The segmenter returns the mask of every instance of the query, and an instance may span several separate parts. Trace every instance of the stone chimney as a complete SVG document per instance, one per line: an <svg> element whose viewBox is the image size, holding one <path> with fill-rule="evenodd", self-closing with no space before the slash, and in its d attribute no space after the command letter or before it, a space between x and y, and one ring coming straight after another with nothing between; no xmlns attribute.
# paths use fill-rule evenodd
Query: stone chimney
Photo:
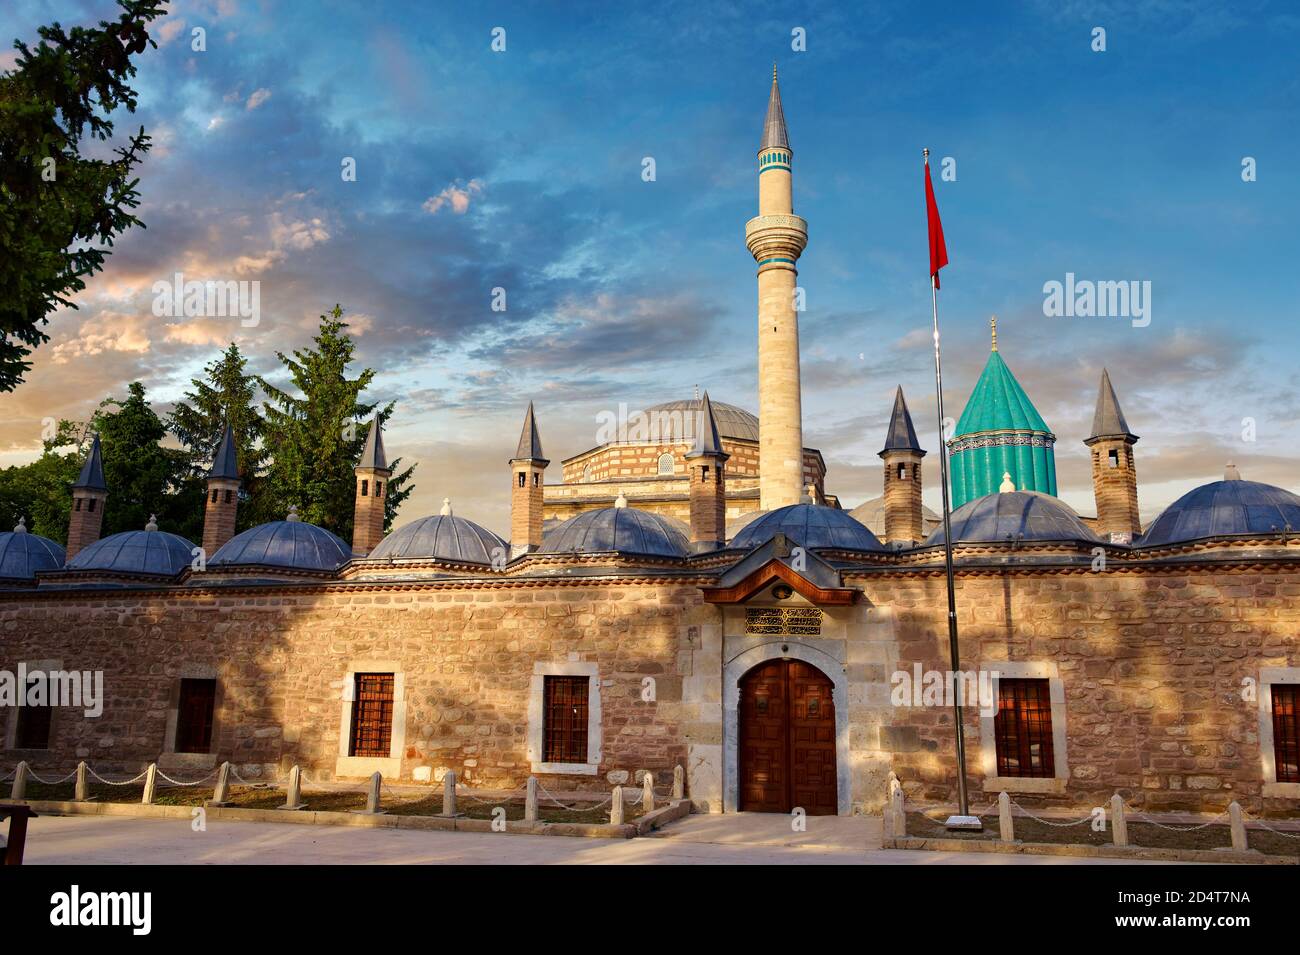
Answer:
<svg viewBox="0 0 1300 955"><path fill-rule="evenodd" d="M510 461L512 476L511 501L511 558L536 551L542 543L544 493L543 489L545 468L550 464L544 455L536 423L533 404L529 403L515 456Z"/></svg>
<svg viewBox="0 0 1300 955"><path fill-rule="evenodd" d="M901 387L897 389L884 449L879 453L884 465L883 495L884 511L884 537L887 542L917 543L925 539L922 505L922 459L927 452L920 447Z"/></svg>
<svg viewBox="0 0 1300 955"><path fill-rule="evenodd" d="M202 546L205 558L209 558L234 535L235 531L240 483L237 461L237 452L233 430L228 422L223 436L216 450L207 481Z"/></svg>
<svg viewBox="0 0 1300 955"><path fill-rule="evenodd" d="M99 436L95 435L92 446L77 480L72 489L72 506L66 551L66 557L69 562L78 552L100 538L104 507L108 494L103 474L101 445Z"/></svg>
<svg viewBox="0 0 1300 955"><path fill-rule="evenodd" d="M1098 515L1096 529L1098 534L1117 543L1128 543L1141 534L1133 447L1138 437L1130 432L1107 372L1103 370L1091 436L1084 441L1091 451L1092 477Z"/></svg>
<svg viewBox="0 0 1300 955"><path fill-rule="evenodd" d="M729 456L722 447L710 399L706 390L703 398L696 429L696 439L693 449L686 456L690 476L689 495L691 540L693 550L700 551L716 549L725 543L725 463Z"/></svg>
<svg viewBox="0 0 1300 955"><path fill-rule="evenodd" d="M373 418L359 464L353 469L357 479L355 496L352 550L356 557L365 557L382 540L384 532L386 498L391 470L388 465L383 443L380 419L377 413Z"/></svg>

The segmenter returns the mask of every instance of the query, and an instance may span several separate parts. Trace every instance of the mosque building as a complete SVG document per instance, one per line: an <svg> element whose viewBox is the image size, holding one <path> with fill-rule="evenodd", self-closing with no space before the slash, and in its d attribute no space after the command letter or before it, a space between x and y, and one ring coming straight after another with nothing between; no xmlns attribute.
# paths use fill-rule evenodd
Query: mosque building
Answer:
<svg viewBox="0 0 1300 955"><path fill-rule="evenodd" d="M909 690L927 674L950 672L942 521L921 504L926 455L900 387L881 444L882 496L850 512L825 490L825 463L803 440L795 272L808 232L793 206L793 154L775 73L756 161L759 212L744 228L758 272L759 415L701 396L656 407L669 425L631 435L620 432L553 467L542 439L549 410L528 405L518 445L501 449L512 514L507 537L472 521L446 500L440 511L383 534L383 504L392 472L377 418L357 466L353 541L288 515L235 534L239 480L234 439L228 428L209 472L201 547L156 525L100 538L106 485L97 437L73 489L67 549L18 527L0 535L0 670L102 670L106 700L98 718L71 707L0 708L0 765L25 760L40 772L66 772L82 759L103 774L157 763L166 773L200 774L229 759L243 778L280 778L295 764L316 778L434 780L453 769L468 786L514 790L533 774L549 789L602 789L647 770L663 785L681 765L696 810L843 814L879 810L892 771L913 800L951 803L956 796L951 702ZM1053 434L1009 368L994 340L990 356L952 437L951 531L962 671L997 674L992 698L964 709L972 803L980 807L1005 790L1024 804L1098 806L1118 790L1143 810L1221 810L1234 799L1250 812L1296 814L1300 781L1300 495L1228 473L1188 493L1141 527L1134 435L1108 375L1103 374L1088 446L1098 514L1085 520L1057 497Z"/></svg>

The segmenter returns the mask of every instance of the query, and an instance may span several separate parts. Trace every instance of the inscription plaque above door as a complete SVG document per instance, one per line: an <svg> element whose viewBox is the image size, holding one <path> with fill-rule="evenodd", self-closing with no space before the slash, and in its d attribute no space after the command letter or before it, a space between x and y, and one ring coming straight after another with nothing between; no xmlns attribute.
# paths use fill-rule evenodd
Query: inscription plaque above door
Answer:
<svg viewBox="0 0 1300 955"><path fill-rule="evenodd" d="M750 635L821 635L822 611L814 607L803 608L797 607L776 607L772 608L750 607L746 609L746 633Z"/></svg>

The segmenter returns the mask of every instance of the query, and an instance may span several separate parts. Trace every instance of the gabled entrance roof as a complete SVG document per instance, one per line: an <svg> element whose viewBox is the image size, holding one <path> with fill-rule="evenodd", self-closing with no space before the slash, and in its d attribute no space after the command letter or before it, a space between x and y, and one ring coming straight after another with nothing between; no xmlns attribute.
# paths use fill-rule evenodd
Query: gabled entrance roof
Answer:
<svg viewBox="0 0 1300 955"><path fill-rule="evenodd" d="M795 570L793 552L795 548L784 534L777 534L723 574L714 586L701 588L706 601L713 603L739 603L747 600L774 581L782 581L811 602L824 605L851 605L860 597L860 590L844 587L838 570L809 550L803 550L799 556L803 569Z"/></svg>

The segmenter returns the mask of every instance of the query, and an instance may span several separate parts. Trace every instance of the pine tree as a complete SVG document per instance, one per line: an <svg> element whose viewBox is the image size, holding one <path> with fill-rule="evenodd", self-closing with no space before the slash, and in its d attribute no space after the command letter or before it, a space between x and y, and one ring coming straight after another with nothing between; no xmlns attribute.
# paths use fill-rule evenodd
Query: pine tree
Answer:
<svg viewBox="0 0 1300 955"><path fill-rule="evenodd" d="M217 447L229 422L235 437L241 485L237 531L276 517L261 505L260 489L268 456L263 442L265 424L257 404L257 379L246 372L247 360L233 341L219 358L205 366L205 379L190 379L193 387L175 407L168 419L168 427L181 443L188 455L191 472L196 479L204 481Z"/></svg>
<svg viewBox="0 0 1300 955"><path fill-rule="evenodd" d="M51 312L62 306L75 307L69 297L85 288L85 279L101 269L115 238L141 221L129 211L139 205L134 170L151 146L143 127L108 159L82 155L84 137L107 142L115 130L107 115L121 107L134 112L138 99L127 81L137 73L131 58L156 44L147 33L152 21L165 14L164 0L117 0L122 12L116 21L100 21L98 28L75 27L67 31L57 23L39 28L40 43L33 49L16 40L19 53L14 69L0 75L0 250L0 392L14 390L32 365L24 359L49 337L41 330Z"/></svg>
<svg viewBox="0 0 1300 955"><path fill-rule="evenodd" d="M166 435L165 425L146 400L144 387L139 381L128 385L128 397L123 401L106 399L94 415L93 426L101 437L105 483L109 490L104 510L103 537L123 531L143 529L151 515L155 515L160 529L194 540L202 535L203 485L191 472L187 453L179 449L165 448L160 443Z"/></svg>
<svg viewBox="0 0 1300 955"><path fill-rule="evenodd" d="M294 505L303 520L329 529L348 542L352 537L355 479L353 471L369 430L364 422L377 406L359 399L375 376L373 369L364 369L355 379L346 376L356 350L338 304L324 316L311 347L277 355L300 397L273 385L261 376L258 381L269 400L265 402L265 441L272 455L262 493L263 503L280 518ZM388 486L389 498L385 521L391 521L395 508L410 494L409 479L413 468L398 473L399 459L392 462L395 473ZM381 423L393 412L391 402L379 412Z"/></svg>

